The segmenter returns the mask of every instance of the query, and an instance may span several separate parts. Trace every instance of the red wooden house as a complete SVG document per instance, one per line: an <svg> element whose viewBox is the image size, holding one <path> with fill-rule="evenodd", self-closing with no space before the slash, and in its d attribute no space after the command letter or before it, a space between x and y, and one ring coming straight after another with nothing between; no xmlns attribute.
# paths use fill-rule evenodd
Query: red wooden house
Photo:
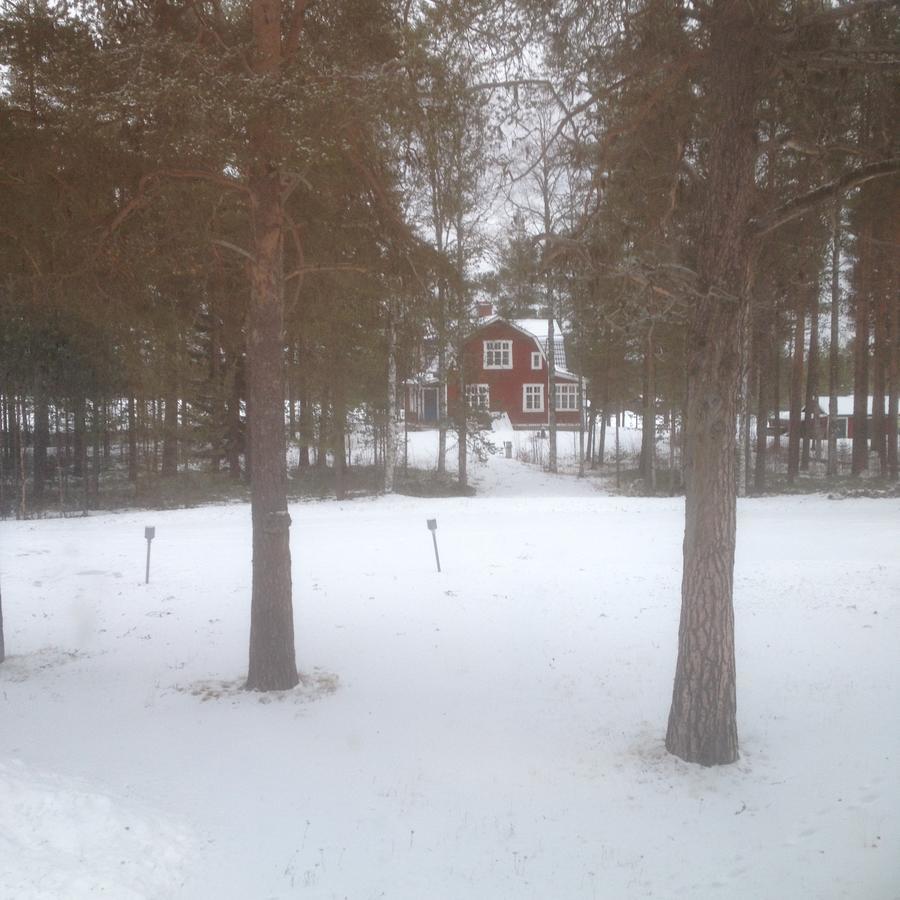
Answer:
<svg viewBox="0 0 900 900"><path fill-rule="evenodd" d="M507 416L515 428L538 428L547 426L549 421L548 327L546 319L524 319L508 320L493 316L483 320L466 342L464 363L466 402L473 408ZM560 428L577 428L581 420L579 388L579 377L568 370L563 335L555 324L554 357L556 381L556 422ZM407 383L406 414L411 424L429 425L437 422L437 392L445 389L431 372ZM452 376L446 396L451 412L458 400L458 380Z"/></svg>

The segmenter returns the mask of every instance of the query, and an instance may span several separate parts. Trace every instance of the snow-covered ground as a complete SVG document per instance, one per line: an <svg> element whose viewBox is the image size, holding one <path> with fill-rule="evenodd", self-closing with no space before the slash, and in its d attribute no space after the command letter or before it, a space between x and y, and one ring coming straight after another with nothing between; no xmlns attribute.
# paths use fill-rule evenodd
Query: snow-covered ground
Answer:
<svg viewBox="0 0 900 900"><path fill-rule="evenodd" d="M441 499L391 498L299 504L291 508L298 655L305 681L296 691L276 696L242 694L249 623L249 511L244 505L0 524L0 567L8 659L0 668L0 898L361 898L842 898L900 898L900 501L798 497L741 501L735 594L742 759L734 766L703 770L667 756L662 744L676 654L683 505L679 499L624 499L601 494L587 481L548 475L499 456L473 471L478 497ZM150 585L144 585L144 525L156 525ZM436 517L443 573L436 573L427 517Z"/></svg>

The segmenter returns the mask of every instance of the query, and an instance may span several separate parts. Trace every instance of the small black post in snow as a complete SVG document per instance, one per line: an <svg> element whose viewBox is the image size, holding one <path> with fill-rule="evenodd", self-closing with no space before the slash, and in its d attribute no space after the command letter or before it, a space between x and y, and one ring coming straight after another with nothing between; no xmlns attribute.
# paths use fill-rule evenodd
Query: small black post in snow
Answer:
<svg viewBox="0 0 900 900"><path fill-rule="evenodd" d="M440 574L441 570L438 548L436 538L436 534L437 524L436 519L427 519L427 526L432 535L437 568L437 570Z"/></svg>
<svg viewBox="0 0 900 900"><path fill-rule="evenodd" d="M145 584L149 583L150 565L151 542L155 535L155 526L145 526L145 538L147 542L146 571L145 580Z"/></svg>

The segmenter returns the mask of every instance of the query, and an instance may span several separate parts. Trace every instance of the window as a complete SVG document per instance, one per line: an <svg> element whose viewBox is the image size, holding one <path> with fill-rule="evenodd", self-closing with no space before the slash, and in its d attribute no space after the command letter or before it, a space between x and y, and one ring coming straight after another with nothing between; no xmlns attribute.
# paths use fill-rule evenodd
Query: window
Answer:
<svg viewBox="0 0 900 900"><path fill-rule="evenodd" d="M485 384L470 384L466 386L466 402L469 407L475 409L490 410L490 402L489 385Z"/></svg>
<svg viewBox="0 0 900 900"><path fill-rule="evenodd" d="M557 383L555 386L555 406L556 410L576 411L578 407L577 402L577 388L575 384Z"/></svg>
<svg viewBox="0 0 900 900"><path fill-rule="evenodd" d="M542 368L541 353L539 352L531 352L531 370L539 370Z"/></svg>
<svg viewBox="0 0 900 900"><path fill-rule="evenodd" d="M494 341L484 341L484 362L483 364L485 369L512 369L512 340L496 340Z"/></svg>
<svg viewBox="0 0 900 900"><path fill-rule="evenodd" d="M525 384L523 387L523 411L530 412L542 412L544 409L544 384Z"/></svg>

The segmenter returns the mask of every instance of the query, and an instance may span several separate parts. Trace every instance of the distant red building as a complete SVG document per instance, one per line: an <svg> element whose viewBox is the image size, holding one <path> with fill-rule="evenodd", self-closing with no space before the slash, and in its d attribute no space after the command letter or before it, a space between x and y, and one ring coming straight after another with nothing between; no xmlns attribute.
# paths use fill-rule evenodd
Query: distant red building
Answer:
<svg viewBox="0 0 900 900"><path fill-rule="evenodd" d="M507 320L494 316L483 320L466 342L464 362L466 401L473 408L508 416L512 425L518 428L540 428L549 424L548 328L546 319L527 319ZM428 425L437 423L438 391L445 390L451 411L458 400L457 380L451 376L449 388L439 384L433 372L407 382L406 413L410 424ZM578 376L568 370L564 339L558 325L555 325L554 356L556 383L556 418L559 428L576 428L581 420Z"/></svg>

